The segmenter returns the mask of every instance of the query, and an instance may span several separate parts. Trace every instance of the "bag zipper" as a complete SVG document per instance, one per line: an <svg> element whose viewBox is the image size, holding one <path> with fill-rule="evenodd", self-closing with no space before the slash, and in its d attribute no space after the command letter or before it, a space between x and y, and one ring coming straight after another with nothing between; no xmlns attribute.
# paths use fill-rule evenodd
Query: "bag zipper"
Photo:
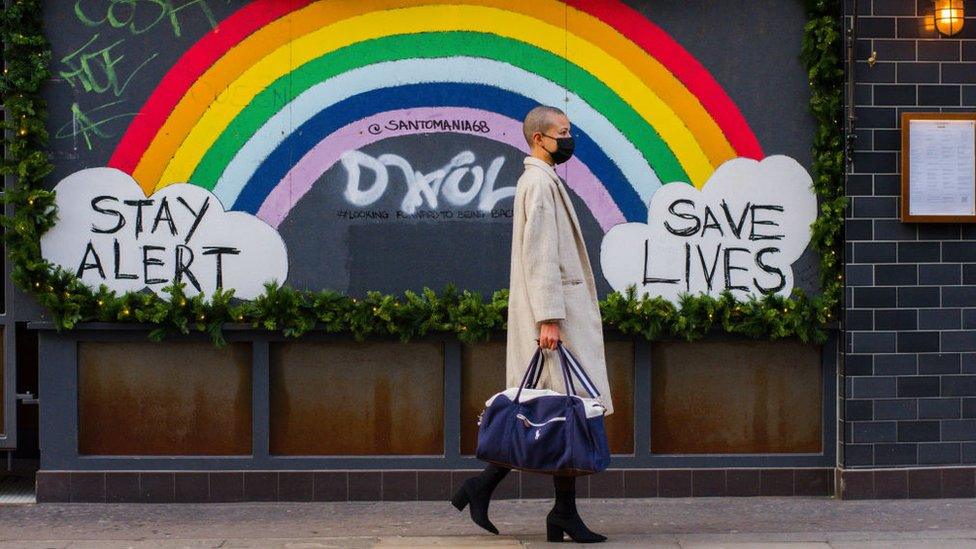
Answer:
<svg viewBox="0 0 976 549"><path fill-rule="evenodd" d="M567 417L563 416L554 417L541 423L535 423L530 420L523 414L520 413L516 415L516 418L522 420L523 424L527 427L533 426L534 427L541 427L546 425L549 423L557 421L565 421Z"/></svg>

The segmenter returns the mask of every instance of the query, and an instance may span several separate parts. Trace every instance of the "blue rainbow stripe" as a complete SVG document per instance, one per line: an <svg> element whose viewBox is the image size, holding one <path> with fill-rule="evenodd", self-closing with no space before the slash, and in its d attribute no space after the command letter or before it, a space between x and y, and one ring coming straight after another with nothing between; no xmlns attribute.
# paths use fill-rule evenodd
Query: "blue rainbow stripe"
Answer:
<svg viewBox="0 0 976 549"><path fill-rule="evenodd" d="M260 165L247 182L231 209L256 214L265 199L293 166L322 140L344 126L374 114L396 108L441 107L468 107L491 111L519 120L532 108L536 106L537 102L519 94L485 85L450 83L431 83L427 84L414 84L375 90L346 99L320 111L286 138ZM605 187L627 221L647 222L647 207L616 165L585 132L574 128L573 133L576 143L575 154L593 173Z"/></svg>

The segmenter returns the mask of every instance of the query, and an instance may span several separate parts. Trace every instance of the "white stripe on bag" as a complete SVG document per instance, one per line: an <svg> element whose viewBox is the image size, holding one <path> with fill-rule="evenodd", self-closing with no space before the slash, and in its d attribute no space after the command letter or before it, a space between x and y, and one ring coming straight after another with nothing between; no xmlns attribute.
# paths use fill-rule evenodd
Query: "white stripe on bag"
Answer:
<svg viewBox="0 0 976 549"><path fill-rule="evenodd" d="M576 376L581 382L592 397L598 397L600 395L590 379L578 364L569 352L564 349L565 355L569 360L571 370L576 374Z"/></svg>

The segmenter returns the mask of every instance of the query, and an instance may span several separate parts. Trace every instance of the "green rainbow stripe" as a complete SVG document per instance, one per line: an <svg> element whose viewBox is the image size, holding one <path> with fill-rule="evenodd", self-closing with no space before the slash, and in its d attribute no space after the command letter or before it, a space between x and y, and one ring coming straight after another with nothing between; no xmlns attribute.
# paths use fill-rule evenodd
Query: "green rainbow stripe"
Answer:
<svg viewBox="0 0 976 549"><path fill-rule="evenodd" d="M320 57L279 78L261 92L238 114L204 155L189 179L195 184L208 189L213 189L227 165L250 138L273 116L296 97L315 85L350 70L375 63L411 58L438 58L449 52L454 56L480 57L508 63L557 83L565 78L566 86L611 121L642 155L662 181L690 181L675 155L654 128L641 118L635 110L599 80L575 64L528 44L490 34L462 31L397 35L360 42Z"/></svg>

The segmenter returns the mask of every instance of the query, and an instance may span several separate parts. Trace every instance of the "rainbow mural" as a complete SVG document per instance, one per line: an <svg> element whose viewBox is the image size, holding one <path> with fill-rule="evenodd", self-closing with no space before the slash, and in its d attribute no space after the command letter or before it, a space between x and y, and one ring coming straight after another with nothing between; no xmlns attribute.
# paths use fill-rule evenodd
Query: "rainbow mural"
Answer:
<svg viewBox="0 0 976 549"><path fill-rule="evenodd" d="M577 144L574 160L561 167L568 185L579 195L604 231L624 221L646 222L649 199L662 182L686 181L700 188L720 164L735 157L763 158L760 144L739 110L704 67L660 28L617 0L449 0L365 0L361 1L257 0L236 12L191 47L167 73L120 140L108 165L131 174L147 195L170 184L188 182L211 190L228 209L251 212L276 228L321 175L339 160L340 154L386 137L365 131L369 125L391 117L450 118L478 117L500 130L484 135L525 151L520 119L538 102L563 107L573 123Z"/></svg>

